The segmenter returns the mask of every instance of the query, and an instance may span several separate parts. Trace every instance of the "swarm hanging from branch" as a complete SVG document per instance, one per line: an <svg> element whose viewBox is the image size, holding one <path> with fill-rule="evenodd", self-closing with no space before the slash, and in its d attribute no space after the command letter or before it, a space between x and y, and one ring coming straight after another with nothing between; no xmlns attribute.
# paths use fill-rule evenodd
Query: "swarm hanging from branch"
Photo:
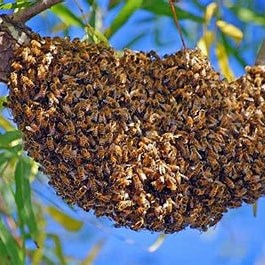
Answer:
<svg viewBox="0 0 265 265"><path fill-rule="evenodd" d="M10 91L7 105L12 111L15 120L24 135L24 146L30 156L39 162L42 171L49 176L50 183L68 203L75 204L87 211L93 210L97 216L105 215L113 219L117 226L125 226L134 230L145 229L170 233L182 230L187 227L196 228L204 231L218 222L229 208L239 207L243 202L252 203L265 194L264 100L265 78L265 66L246 67L246 75L231 83L221 79L219 74L213 70L207 58L198 50L184 49L174 54L160 58L155 52L145 53L126 50L119 57L112 48L83 42L77 39L41 38L35 34L27 45L17 48L10 63L12 69L7 79Z"/></svg>

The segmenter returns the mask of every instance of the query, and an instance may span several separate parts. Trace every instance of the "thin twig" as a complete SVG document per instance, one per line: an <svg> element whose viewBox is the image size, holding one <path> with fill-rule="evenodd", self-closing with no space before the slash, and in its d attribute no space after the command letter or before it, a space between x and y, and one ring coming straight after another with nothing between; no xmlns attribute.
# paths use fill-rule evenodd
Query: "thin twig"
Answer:
<svg viewBox="0 0 265 265"><path fill-rule="evenodd" d="M174 2L176 1L172 0L168 0L173 14L175 24L179 33L184 50L186 47L183 37L182 31L180 26L178 20L175 7Z"/></svg>
<svg viewBox="0 0 265 265"><path fill-rule="evenodd" d="M33 5L28 8L24 9L17 13L14 14L13 13L11 17L14 22L23 23L27 22L29 20L33 17L47 9L48 9L54 5L58 4L59 3L64 1L62 0L41 0L43 1L38 1Z"/></svg>
<svg viewBox="0 0 265 265"><path fill-rule="evenodd" d="M265 65L265 41L264 39L259 50L255 64L258 65Z"/></svg>

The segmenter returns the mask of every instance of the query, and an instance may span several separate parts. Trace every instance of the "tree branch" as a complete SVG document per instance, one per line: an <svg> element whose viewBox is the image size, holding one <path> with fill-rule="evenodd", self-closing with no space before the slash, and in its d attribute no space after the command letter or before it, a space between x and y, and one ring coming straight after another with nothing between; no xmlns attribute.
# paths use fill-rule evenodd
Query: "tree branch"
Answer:
<svg viewBox="0 0 265 265"><path fill-rule="evenodd" d="M13 21L19 23L24 23L31 19L33 17L47 9L48 9L54 5L64 1L65 0L41 0L43 1L38 1L33 5L26 9L20 11L20 12L13 14L10 16Z"/></svg>
<svg viewBox="0 0 265 265"><path fill-rule="evenodd" d="M265 65L265 41L264 39L259 50L255 64L258 65Z"/></svg>

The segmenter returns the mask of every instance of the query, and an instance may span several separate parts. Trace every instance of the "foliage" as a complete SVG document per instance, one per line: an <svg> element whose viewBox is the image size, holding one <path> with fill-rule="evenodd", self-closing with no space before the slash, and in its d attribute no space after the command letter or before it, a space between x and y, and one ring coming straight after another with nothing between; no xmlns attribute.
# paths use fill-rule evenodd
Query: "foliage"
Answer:
<svg viewBox="0 0 265 265"><path fill-rule="evenodd" d="M6 111L2 104L7 99L2 95L0 102L0 207L0 264L7 264L18 265L27 263L34 264L68 264L72 259L65 256L60 236L54 233L47 233L45 229L48 218L52 218L68 231L76 232L82 228L83 222L75 219L58 208L46 205L32 193L31 183L38 178L38 165L24 154L22 148L23 139L20 133L4 113ZM244 36L242 29L255 25L265 27L265 21L264 16L256 10L253 1L234 1L233 5L228 1L217 1L204 6L201 2L194 0L185 5L183 0L176 4L178 18L182 24L182 29L187 40L192 40L192 30L187 30L186 25L201 29L196 37L198 46L202 49L204 53L217 60L221 72L228 80L232 80L235 76L229 62L233 60L238 62L241 66L245 65L244 51L252 48L254 53L258 44L251 36ZM82 30L84 37L94 42L111 41L114 36L119 34L120 30L127 27L130 20L141 10L147 12L147 18L135 22L134 27L139 28L146 22L153 25L155 34L159 36L163 33L163 28L156 21L163 17L173 17L167 1L159 0L132 0L128 1L120 0L109 0L108 5L103 7L97 0L83 0L82 5L76 0L54 6L51 10L56 20L50 31L54 33L62 32L68 34L72 28ZM33 2L28 0L18 0L11 3L1 3L0 7L3 13L12 10L17 11L27 7ZM104 242L100 240L88 253L83 260L74 260L75 264L91 264L100 252ZM127 47L134 45L143 39L147 33L140 31L138 35L132 36L128 43ZM164 240L164 236L159 236L158 240L150 248L150 252L155 251ZM162 42L159 37L154 39L154 46L159 47ZM52 256L46 244L48 241L53 242ZM113 19L107 25L103 17L108 17L108 13ZM29 242L35 242L33 247L29 247ZM229 10L229 17L225 15ZM43 19L40 14L38 19Z"/></svg>

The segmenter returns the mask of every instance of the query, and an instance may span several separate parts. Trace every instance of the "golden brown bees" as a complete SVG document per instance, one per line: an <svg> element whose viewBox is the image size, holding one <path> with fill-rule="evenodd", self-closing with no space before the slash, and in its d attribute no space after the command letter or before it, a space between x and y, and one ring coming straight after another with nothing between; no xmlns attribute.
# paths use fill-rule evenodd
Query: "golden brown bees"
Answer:
<svg viewBox="0 0 265 265"><path fill-rule="evenodd" d="M204 231L211 226L216 224L229 208L238 207L244 202L252 203L265 193L265 163L263 158L265 154L264 93L265 67L248 67L246 75L231 83L221 80L218 73L213 70L207 58L198 50L185 49L162 58L154 53L133 52L128 50L118 56L114 50L101 44L84 43L77 39L45 38L34 36L27 46L18 48L10 64L12 69L9 78L10 93L7 106L11 108L14 118L23 134L23 142L28 154L40 163L41 170L47 174L51 183L68 203L76 204L86 210L94 210L97 216L106 215L114 220L117 226L127 226L134 230L146 229L171 233L190 227Z"/></svg>

